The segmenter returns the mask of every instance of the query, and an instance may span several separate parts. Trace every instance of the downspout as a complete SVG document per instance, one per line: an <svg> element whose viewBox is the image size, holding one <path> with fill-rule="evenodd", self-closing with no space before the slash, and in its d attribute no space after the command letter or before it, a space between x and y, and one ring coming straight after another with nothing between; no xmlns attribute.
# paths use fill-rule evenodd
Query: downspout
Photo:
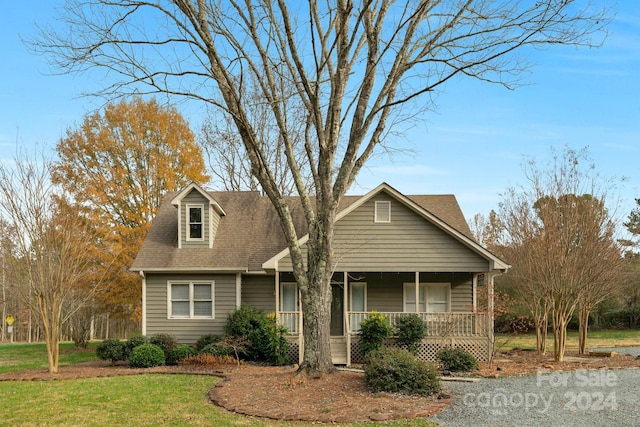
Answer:
<svg viewBox="0 0 640 427"><path fill-rule="evenodd" d="M419 315L419 298L420 278L420 274L417 270L415 273L415 313ZM426 308L425 306L425 310L426 312Z"/></svg>
<svg viewBox="0 0 640 427"><path fill-rule="evenodd" d="M241 291L242 277L242 273L238 272L237 274L236 272L236 308L240 310L241 304Z"/></svg>

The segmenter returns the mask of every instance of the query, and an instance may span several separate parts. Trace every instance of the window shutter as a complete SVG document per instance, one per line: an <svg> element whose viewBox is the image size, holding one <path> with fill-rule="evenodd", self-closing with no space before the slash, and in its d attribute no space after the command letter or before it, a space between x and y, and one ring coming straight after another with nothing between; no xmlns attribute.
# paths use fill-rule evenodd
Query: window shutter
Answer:
<svg viewBox="0 0 640 427"><path fill-rule="evenodd" d="M374 222L379 223L391 223L391 202L387 201L376 201L375 204L375 217Z"/></svg>

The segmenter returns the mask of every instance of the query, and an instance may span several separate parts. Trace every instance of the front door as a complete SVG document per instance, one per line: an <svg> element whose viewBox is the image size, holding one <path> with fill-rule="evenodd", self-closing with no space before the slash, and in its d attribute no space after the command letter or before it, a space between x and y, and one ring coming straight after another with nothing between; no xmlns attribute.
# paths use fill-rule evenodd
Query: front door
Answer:
<svg viewBox="0 0 640 427"><path fill-rule="evenodd" d="M330 334L332 336L344 336L344 293L342 284L332 284L332 296L331 311Z"/></svg>

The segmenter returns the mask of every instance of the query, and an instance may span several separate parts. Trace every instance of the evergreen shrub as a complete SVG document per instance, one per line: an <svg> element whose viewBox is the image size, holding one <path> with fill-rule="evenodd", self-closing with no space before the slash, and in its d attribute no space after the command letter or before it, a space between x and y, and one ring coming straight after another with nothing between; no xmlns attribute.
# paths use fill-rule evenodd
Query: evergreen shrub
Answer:
<svg viewBox="0 0 640 427"><path fill-rule="evenodd" d="M149 337L148 342L157 346L161 348L165 355L165 359L169 359L169 355L174 348L178 345L176 337L170 334L156 334Z"/></svg>
<svg viewBox="0 0 640 427"><path fill-rule="evenodd" d="M219 342L222 338L221 336L214 334L205 334L200 337L196 342L196 350L198 353L201 352L203 348L210 344L213 344Z"/></svg>
<svg viewBox="0 0 640 427"><path fill-rule="evenodd" d="M196 354L196 350L191 346L185 344L181 344L176 346L170 353L168 358L166 360L167 365L176 365L180 362L188 357Z"/></svg>
<svg viewBox="0 0 640 427"><path fill-rule="evenodd" d="M426 327L424 322L420 317L420 316L414 313L400 317L396 321L395 327L396 333L397 343L403 346L412 353L416 355L422 341L426 334Z"/></svg>
<svg viewBox="0 0 640 427"><path fill-rule="evenodd" d="M470 353L464 349L456 348L444 348L438 352L436 356L442 368L443 369L455 372L466 372L479 369L478 360Z"/></svg>
<svg viewBox="0 0 640 427"><path fill-rule="evenodd" d="M373 392L386 392L407 394L430 395L440 391L440 385L435 368L432 364L417 359L407 350L389 347L385 347L375 351L370 354L364 367L365 377L365 382L369 390Z"/></svg>
<svg viewBox="0 0 640 427"><path fill-rule="evenodd" d="M163 349L157 345L149 343L146 344L143 344L133 349L129 357L129 366L132 368L147 368L165 365L165 355Z"/></svg>
<svg viewBox="0 0 640 427"><path fill-rule="evenodd" d="M118 361L126 360L125 343L119 340L112 339L108 339L101 342L96 349L96 356L102 360L110 360L113 366Z"/></svg>
<svg viewBox="0 0 640 427"><path fill-rule="evenodd" d="M364 354L365 358L372 352L380 349L386 339L392 335L392 329L388 321L385 316L379 313L372 311L367 318L363 319L361 323L359 333L358 333L360 340L360 347Z"/></svg>
<svg viewBox="0 0 640 427"><path fill-rule="evenodd" d="M278 325L274 314L267 315L263 310L257 309L244 304L228 317L225 332L228 336L237 339L245 338L248 342L245 353L248 359L266 361L274 365L282 365L288 363L288 356L289 344L285 337L287 331L285 327Z"/></svg>
<svg viewBox="0 0 640 427"><path fill-rule="evenodd" d="M129 356L134 348L140 345L148 343L148 339L145 336L141 335L134 335L127 340L125 347L125 357L127 360Z"/></svg>

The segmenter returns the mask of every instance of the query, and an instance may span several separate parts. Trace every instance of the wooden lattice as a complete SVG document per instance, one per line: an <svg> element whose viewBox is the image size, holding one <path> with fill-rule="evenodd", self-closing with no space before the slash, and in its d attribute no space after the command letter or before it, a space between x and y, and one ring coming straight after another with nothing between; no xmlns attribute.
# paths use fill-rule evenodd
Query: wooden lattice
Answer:
<svg viewBox="0 0 640 427"><path fill-rule="evenodd" d="M299 360L299 346L297 342L289 342L289 352L288 350L289 363L293 364L297 364Z"/></svg>
<svg viewBox="0 0 640 427"><path fill-rule="evenodd" d="M433 362L437 361L437 354L441 349L450 347L455 348L459 348L467 351L476 357L480 361L487 361L489 356L488 347L488 342L486 338L479 339L471 338L434 338L430 339L425 339L420 346L416 355L418 359ZM363 363L363 354L358 342L351 342L351 363ZM386 345L394 347L401 347L390 340Z"/></svg>
<svg viewBox="0 0 640 427"><path fill-rule="evenodd" d="M489 355L487 338L472 338L474 337L464 338L457 337L455 338L431 338L425 339L419 348L417 355L417 359L433 362L437 361L437 354L441 349L450 347L463 349L475 356L480 361L488 361ZM363 363L364 356L356 338L351 344L351 363ZM299 355L299 346L297 342L290 342L289 357L290 363L297 363ZM389 341L385 345L399 347L393 341Z"/></svg>

